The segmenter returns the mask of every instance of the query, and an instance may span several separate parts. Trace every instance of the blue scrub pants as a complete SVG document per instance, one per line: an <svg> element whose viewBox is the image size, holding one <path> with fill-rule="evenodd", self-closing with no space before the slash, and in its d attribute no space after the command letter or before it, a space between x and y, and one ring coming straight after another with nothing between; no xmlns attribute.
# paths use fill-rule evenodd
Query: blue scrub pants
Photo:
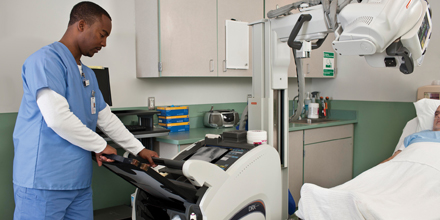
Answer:
<svg viewBox="0 0 440 220"><path fill-rule="evenodd" d="M65 219L66 220L93 220L93 212L92 191L91 187L77 190L44 190L21 187L14 184L14 195L15 203L14 220L57 220Z"/></svg>

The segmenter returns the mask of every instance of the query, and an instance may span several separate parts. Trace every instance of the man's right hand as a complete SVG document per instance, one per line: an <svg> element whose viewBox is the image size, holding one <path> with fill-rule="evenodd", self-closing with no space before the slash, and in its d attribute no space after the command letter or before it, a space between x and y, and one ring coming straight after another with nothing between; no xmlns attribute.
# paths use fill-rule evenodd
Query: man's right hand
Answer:
<svg viewBox="0 0 440 220"><path fill-rule="evenodd" d="M98 166L101 166L103 161L108 162L114 162L114 160L109 159L102 155L103 154L117 154L117 150L109 145L107 145L105 149L102 152L94 154L96 155L96 160L98 164Z"/></svg>

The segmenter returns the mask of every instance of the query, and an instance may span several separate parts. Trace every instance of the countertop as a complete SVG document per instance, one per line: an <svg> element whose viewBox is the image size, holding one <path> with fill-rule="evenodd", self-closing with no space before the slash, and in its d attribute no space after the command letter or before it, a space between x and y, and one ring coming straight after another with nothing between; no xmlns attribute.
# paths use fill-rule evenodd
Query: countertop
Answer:
<svg viewBox="0 0 440 220"><path fill-rule="evenodd" d="M320 123L310 124L289 123L289 131L294 131L310 129L325 127L335 126L349 124L357 123L357 120L355 119L335 119L335 121L325 122Z"/></svg>
<svg viewBox="0 0 440 220"><path fill-rule="evenodd" d="M156 141L162 142L179 145L187 144L191 144L204 138L206 134L220 134L226 131L235 130L235 128L220 128L222 129L201 127L202 128L192 128L188 131L182 132L172 132L165 136L156 137ZM356 111L333 110L330 115L329 119L332 119L336 121L333 121L309 124L289 123L289 131L296 131L310 129L335 126L349 124L357 123L356 115Z"/></svg>

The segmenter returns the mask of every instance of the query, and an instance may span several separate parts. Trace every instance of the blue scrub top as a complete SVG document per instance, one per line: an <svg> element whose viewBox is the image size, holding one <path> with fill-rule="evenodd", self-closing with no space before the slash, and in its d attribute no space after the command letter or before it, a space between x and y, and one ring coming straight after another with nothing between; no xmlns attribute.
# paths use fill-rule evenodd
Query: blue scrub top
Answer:
<svg viewBox="0 0 440 220"><path fill-rule="evenodd" d="M42 48L30 56L25 62L22 69L23 88L24 92L13 135L14 147L13 178L14 184L24 187L30 188L56 190L70 190L87 188L91 185L92 171L92 165L91 152L74 145L62 138L49 128L43 118L36 102L37 92L43 88L49 88L64 97L68 102L71 110L81 121L85 125L94 131L97 123L98 112L105 108L106 104L99 89L95 74L90 68L82 65L84 77L80 75L78 66L72 54L66 46L58 41ZM91 102L92 92L95 91L96 109L96 114L92 114ZM83 83L84 78L90 81L90 85L86 87Z"/></svg>

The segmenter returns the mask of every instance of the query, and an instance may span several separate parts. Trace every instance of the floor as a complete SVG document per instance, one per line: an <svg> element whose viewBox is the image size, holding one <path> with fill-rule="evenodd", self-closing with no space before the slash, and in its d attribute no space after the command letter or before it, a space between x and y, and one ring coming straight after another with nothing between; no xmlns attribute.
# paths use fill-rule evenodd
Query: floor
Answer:
<svg viewBox="0 0 440 220"><path fill-rule="evenodd" d="M108 208L96 210L94 212L94 220L131 220L131 214L132 210L130 206L121 205L121 206L110 207Z"/></svg>
<svg viewBox="0 0 440 220"><path fill-rule="evenodd" d="M120 206L113 207L97 210L94 211L94 219L97 220L131 220L131 207L122 205ZM288 220L299 220L298 217L293 214L293 215L290 216Z"/></svg>
<svg viewBox="0 0 440 220"><path fill-rule="evenodd" d="M291 215L288 220L298 220L298 217L294 215Z"/></svg>

